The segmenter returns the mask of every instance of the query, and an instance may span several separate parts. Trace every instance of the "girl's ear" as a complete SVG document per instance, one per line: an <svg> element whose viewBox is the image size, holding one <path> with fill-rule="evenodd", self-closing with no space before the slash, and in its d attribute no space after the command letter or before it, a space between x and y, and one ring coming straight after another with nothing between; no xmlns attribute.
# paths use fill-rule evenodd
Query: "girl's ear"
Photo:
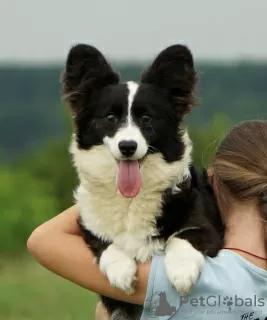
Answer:
<svg viewBox="0 0 267 320"><path fill-rule="evenodd" d="M213 188L213 184L214 180L213 182L214 173L214 169L212 167L207 170L208 181L209 185Z"/></svg>

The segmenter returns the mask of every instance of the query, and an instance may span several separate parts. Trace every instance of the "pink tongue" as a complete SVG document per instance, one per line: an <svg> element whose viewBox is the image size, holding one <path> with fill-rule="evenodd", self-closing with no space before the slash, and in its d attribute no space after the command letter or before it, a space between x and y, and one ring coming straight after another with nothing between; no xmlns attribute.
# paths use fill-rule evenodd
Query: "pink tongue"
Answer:
<svg viewBox="0 0 267 320"><path fill-rule="evenodd" d="M134 198L138 194L142 184L141 180L141 176L139 168L139 162L137 161L120 161L119 163L118 184L118 188L121 194L125 197L130 198Z"/></svg>

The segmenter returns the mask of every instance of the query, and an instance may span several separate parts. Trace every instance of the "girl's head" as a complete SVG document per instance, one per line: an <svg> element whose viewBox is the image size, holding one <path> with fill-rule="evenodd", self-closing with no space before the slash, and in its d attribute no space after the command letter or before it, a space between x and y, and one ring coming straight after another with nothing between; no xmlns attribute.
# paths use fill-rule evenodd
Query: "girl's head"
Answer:
<svg viewBox="0 0 267 320"><path fill-rule="evenodd" d="M267 121L254 120L252 121L245 121L233 127L223 140L219 146L216 153L213 165L213 185L216 195L218 203L223 219L227 219L229 211L234 203L252 204L258 207L261 216L266 226L267 216Z"/></svg>

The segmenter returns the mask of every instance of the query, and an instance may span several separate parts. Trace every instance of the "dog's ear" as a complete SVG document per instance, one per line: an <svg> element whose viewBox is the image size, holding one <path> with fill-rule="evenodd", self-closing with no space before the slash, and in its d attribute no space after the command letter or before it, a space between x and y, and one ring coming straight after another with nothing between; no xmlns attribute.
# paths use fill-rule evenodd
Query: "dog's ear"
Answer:
<svg viewBox="0 0 267 320"><path fill-rule="evenodd" d="M194 68L194 63L192 54L186 46L177 44L169 47L162 51L156 58L150 67L142 74L141 82L150 84L160 88L164 89L170 100L178 118L178 119L182 119L185 114L190 112L194 104L194 89L196 82L196 72Z"/></svg>
<svg viewBox="0 0 267 320"><path fill-rule="evenodd" d="M63 100L70 104L70 105L74 110L83 104L82 101L88 101L93 91L111 84L117 84L119 81L119 75L113 70L99 50L92 46L84 44L78 44L71 48L68 54L64 73L63 73L61 78L62 90L62 96Z"/></svg>

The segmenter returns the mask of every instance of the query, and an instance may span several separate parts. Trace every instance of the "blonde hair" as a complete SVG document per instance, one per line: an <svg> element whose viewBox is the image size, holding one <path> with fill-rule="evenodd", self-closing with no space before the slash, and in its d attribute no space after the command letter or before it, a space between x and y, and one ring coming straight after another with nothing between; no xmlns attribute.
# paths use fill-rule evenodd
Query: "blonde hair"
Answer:
<svg viewBox="0 0 267 320"><path fill-rule="evenodd" d="M267 145L267 121L255 120L242 122L231 129L222 141L219 146L216 153L213 165L213 174L215 187L218 191L216 195L219 208L223 219L229 208L232 200L245 201L255 201L259 206L261 216L266 236L267 234Z"/></svg>

